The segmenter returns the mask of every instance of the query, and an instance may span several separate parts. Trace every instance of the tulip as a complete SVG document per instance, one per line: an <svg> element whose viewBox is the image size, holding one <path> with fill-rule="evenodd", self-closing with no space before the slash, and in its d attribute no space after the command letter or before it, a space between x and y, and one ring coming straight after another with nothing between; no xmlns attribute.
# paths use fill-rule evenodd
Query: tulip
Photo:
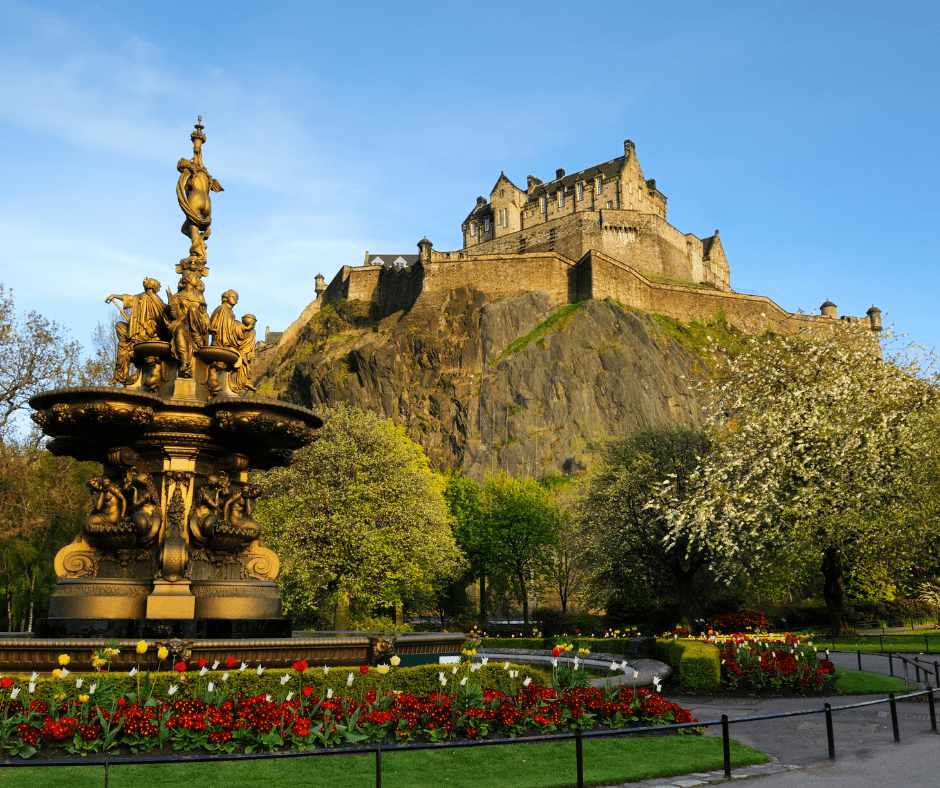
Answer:
<svg viewBox="0 0 940 788"><path fill-rule="evenodd" d="M129 671L129 676L132 677L136 675L139 672L136 666Z"/></svg>
<svg viewBox="0 0 940 788"><path fill-rule="evenodd" d="M199 674L200 677L204 676L207 671L208 673L208 668L204 666L200 669Z"/></svg>
<svg viewBox="0 0 940 788"><path fill-rule="evenodd" d="M467 682L467 678L466 676L462 678L460 682L460 686L465 686Z"/></svg>
<svg viewBox="0 0 940 788"><path fill-rule="evenodd" d="M260 665L257 668L257 676L261 676L265 668Z"/></svg>
<svg viewBox="0 0 940 788"><path fill-rule="evenodd" d="M36 682L39 677L39 673L34 671L29 680L31 682Z"/></svg>
<svg viewBox="0 0 940 788"><path fill-rule="evenodd" d="M323 673L325 677L328 674L329 670L329 666L324 665L323 668Z"/></svg>
<svg viewBox="0 0 940 788"><path fill-rule="evenodd" d="M91 684L89 687L89 695L93 695L95 692L97 688L97 684L95 683L96 684Z"/></svg>
<svg viewBox="0 0 940 788"><path fill-rule="evenodd" d="M212 666L212 670L216 670L219 667L220 663L217 659L216 661L214 661Z"/></svg>
<svg viewBox="0 0 940 788"><path fill-rule="evenodd" d="M226 683L229 677L229 673L228 672L224 672L222 677L222 681Z"/></svg>
<svg viewBox="0 0 940 788"><path fill-rule="evenodd" d="M333 696L333 689L328 687L327 692L327 696L326 696L328 700L332 698Z"/></svg>
<svg viewBox="0 0 940 788"><path fill-rule="evenodd" d="M504 661L503 669L505 670L509 670L509 664L510 664L507 660L505 663Z"/></svg>
<svg viewBox="0 0 940 788"><path fill-rule="evenodd" d="M282 686L286 684L291 678L290 674L286 674L281 676L280 682Z"/></svg>
<svg viewBox="0 0 940 788"><path fill-rule="evenodd" d="M68 676L70 673L66 668L62 668L60 672L60 678L64 678Z"/></svg>
<svg viewBox="0 0 940 788"><path fill-rule="evenodd" d="M86 703L89 699L89 695L85 694L82 694L78 696L78 698L81 703Z"/></svg>
<svg viewBox="0 0 940 788"><path fill-rule="evenodd" d="M266 702L271 703L272 701L272 697L268 694L265 695Z"/></svg>
<svg viewBox="0 0 940 788"><path fill-rule="evenodd" d="M351 686L352 685L354 681L354 677L353 673L349 673L348 676L347 682L347 686Z"/></svg>
<svg viewBox="0 0 940 788"><path fill-rule="evenodd" d="M159 660L164 660L168 658L169 652L167 647L163 646L158 649L157 655Z"/></svg>
<svg viewBox="0 0 940 788"><path fill-rule="evenodd" d="M11 691L10 696L11 700L15 700L20 692L20 687L16 687L12 690Z"/></svg>
<svg viewBox="0 0 940 788"><path fill-rule="evenodd" d="M214 683L210 681L207 686L207 691L211 693L214 689Z"/></svg>
<svg viewBox="0 0 940 788"><path fill-rule="evenodd" d="M551 663L553 667L557 667L558 666L558 662L557 658L551 658ZM577 665L577 656L575 659L575 668Z"/></svg>
<svg viewBox="0 0 940 788"><path fill-rule="evenodd" d="M248 667L248 663L242 662L240 668L239 667L240 672L244 672L247 667Z"/></svg>
<svg viewBox="0 0 940 788"><path fill-rule="evenodd" d="M439 682L443 682L445 677L443 671L439 672Z"/></svg>
<svg viewBox="0 0 940 788"><path fill-rule="evenodd" d="M178 685L171 685L168 689L168 694L172 696L173 695L178 691Z"/></svg>
<svg viewBox="0 0 940 788"><path fill-rule="evenodd" d="M382 664L377 666L376 670L380 675L384 675L388 673L390 669L389 665Z"/></svg>
<svg viewBox="0 0 940 788"><path fill-rule="evenodd" d="M456 674L458 671L458 666L455 665L452 670L452 674L456 675Z"/></svg>
<svg viewBox="0 0 940 788"><path fill-rule="evenodd" d="M483 657L481 660L481 664L484 666L488 664L488 657Z"/></svg>
<svg viewBox="0 0 940 788"><path fill-rule="evenodd" d="M139 655L143 655L147 652L148 648L146 641L142 640L138 642L136 647L136 651Z"/></svg>
<svg viewBox="0 0 940 788"><path fill-rule="evenodd" d="M290 702L292 698L294 693L290 690L287 694L286 698L286 702Z"/></svg>
<svg viewBox="0 0 940 788"><path fill-rule="evenodd" d="M28 690L30 694L34 693L36 685L35 682L30 682L29 685Z"/></svg>
<svg viewBox="0 0 940 788"><path fill-rule="evenodd" d="M81 687L83 683L83 679L81 678L77 678L76 681L76 687L77 689L81 688Z"/></svg>
<svg viewBox="0 0 940 788"><path fill-rule="evenodd" d="M526 677L524 681L523 682L523 686L527 688L532 681L531 677Z"/></svg>
<svg viewBox="0 0 940 788"><path fill-rule="evenodd" d="M610 664L610 665L609 669L613 671L617 670L617 663L613 661Z"/></svg>
<svg viewBox="0 0 940 788"><path fill-rule="evenodd" d="M70 663L70 658L67 654L63 654L58 657L58 664L63 667Z"/></svg>
<svg viewBox="0 0 940 788"><path fill-rule="evenodd" d="M399 656L397 655L393 655L390 659L389 661L391 665L391 666L395 667L399 666L401 661Z"/></svg>

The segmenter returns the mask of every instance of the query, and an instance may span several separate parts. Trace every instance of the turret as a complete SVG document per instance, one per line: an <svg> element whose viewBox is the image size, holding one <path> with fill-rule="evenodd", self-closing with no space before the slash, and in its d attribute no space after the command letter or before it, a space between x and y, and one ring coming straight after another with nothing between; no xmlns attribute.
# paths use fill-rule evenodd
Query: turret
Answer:
<svg viewBox="0 0 940 788"><path fill-rule="evenodd" d="M431 258L432 242L425 237L417 244L419 251L419 261L423 266L431 262Z"/></svg>
<svg viewBox="0 0 940 788"><path fill-rule="evenodd" d="M881 316L881 310L874 306L874 303L866 313L870 321L871 330L879 333L882 329Z"/></svg>
<svg viewBox="0 0 940 788"><path fill-rule="evenodd" d="M327 287L325 280L322 274L318 274L315 278L315 292L318 299L321 297L322 293L326 291Z"/></svg>
<svg viewBox="0 0 940 788"><path fill-rule="evenodd" d="M837 305L829 300L827 300L820 306L821 315L835 319L837 319Z"/></svg>

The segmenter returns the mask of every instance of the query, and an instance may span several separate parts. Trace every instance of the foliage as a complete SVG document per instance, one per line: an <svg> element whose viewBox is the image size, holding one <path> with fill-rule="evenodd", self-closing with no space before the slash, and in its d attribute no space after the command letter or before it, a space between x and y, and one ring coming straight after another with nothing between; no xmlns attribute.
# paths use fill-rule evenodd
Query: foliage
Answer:
<svg viewBox="0 0 940 788"><path fill-rule="evenodd" d="M670 665L675 669L678 680L687 688L694 691L714 689L719 685L721 672L718 649L714 645L694 640L676 639L664 639L656 641L656 653Z"/></svg>
<svg viewBox="0 0 940 788"><path fill-rule="evenodd" d="M721 683L732 689L774 689L787 688L799 691L821 692L827 689L835 673L835 667L829 660L818 660L816 649L811 644L785 640L782 644L736 639L718 646L721 659Z"/></svg>
<svg viewBox="0 0 940 788"><path fill-rule="evenodd" d="M491 363L495 365L505 356L513 352L524 349L530 342L535 341L553 331L564 330L580 308L581 302L562 306L544 321L527 334L516 339L499 354Z"/></svg>
<svg viewBox="0 0 940 788"><path fill-rule="evenodd" d="M700 431L682 426L653 428L629 437L609 441L604 447L579 506L586 559L593 567L590 583L599 602L605 603L613 596L620 595L651 603L667 596L679 599L679 619L688 630L693 629L692 583L710 558L710 546L701 542L692 543L674 539L670 546L663 543L669 532L668 524L650 504L664 486L675 500L683 500L690 492L689 479L709 446L708 440Z"/></svg>
<svg viewBox="0 0 940 788"><path fill-rule="evenodd" d="M765 615L760 611L750 610L732 614L717 615L707 620L707 628L718 634L725 634L757 632L765 632L770 629L770 625Z"/></svg>
<svg viewBox="0 0 940 788"><path fill-rule="evenodd" d="M374 414L342 406L323 410L324 425L315 443L295 453L292 465L258 474L257 481L267 495L259 502L257 517L282 562L282 591L287 612L297 615L327 619L329 609L341 608L346 600L360 600L369 605L388 608L417 599L426 599L459 568L461 558L453 540L440 477L431 472L426 454L400 428Z"/></svg>
<svg viewBox="0 0 940 788"><path fill-rule="evenodd" d="M824 335L805 333L777 337L772 341L749 340L748 351L731 357L706 390L709 434L716 444L691 477L692 494L676 495L672 485L664 485L657 507L670 528L668 544L692 554L708 549L711 569L727 578L744 575L765 563L820 561L826 581L825 594L834 631L847 631L842 583L843 561L865 565L904 560L916 554L931 526L940 498L923 483L934 460L938 397L934 373L921 359L900 353L883 361L876 342L856 327L844 326Z"/></svg>

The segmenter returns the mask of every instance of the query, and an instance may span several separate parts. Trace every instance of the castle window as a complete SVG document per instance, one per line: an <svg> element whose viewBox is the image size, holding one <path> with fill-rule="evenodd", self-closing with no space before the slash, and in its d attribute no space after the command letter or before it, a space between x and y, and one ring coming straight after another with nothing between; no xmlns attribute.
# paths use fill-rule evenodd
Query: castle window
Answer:
<svg viewBox="0 0 940 788"><path fill-rule="evenodd" d="M608 201L606 205L606 206L608 209L612 209L613 207L613 201Z"/></svg>
<svg viewBox="0 0 940 788"><path fill-rule="evenodd" d="M583 200L584 185L581 181L577 185L577 200Z"/></svg>
<svg viewBox="0 0 940 788"><path fill-rule="evenodd" d="M504 197L504 189L500 189L499 191L499 195L500 197Z"/></svg>
<svg viewBox="0 0 940 788"><path fill-rule="evenodd" d="M560 188L558 192L558 203L560 207L564 207L565 203L565 193L563 188Z"/></svg>
<svg viewBox="0 0 940 788"><path fill-rule="evenodd" d="M542 213L547 213L547 197L543 195L540 199L540 208Z"/></svg>
<svg viewBox="0 0 940 788"><path fill-rule="evenodd" d="M638 188L638 200L642 202L643 198L643 194L641 189Z"/></svg>
<svg viewBox="0 0 940 788"><path fill-rule="evenodd" d="M470 227L470 232L471 236L475 236L476 234L476 222L471 222Z"/></svg>
<svg viewBox="0 0 940 788"><path fill-rule="evenodd" d="M596 177L595 184L595 190L597 194L601 194L603 191L603 179L600 175Z"/></svg>
<svg viewBox="0 0 940 788"><path fill-rule="evenodd" d="M484 219L484 231L487 232L490 230L490 221L488 217Z"/></svg>

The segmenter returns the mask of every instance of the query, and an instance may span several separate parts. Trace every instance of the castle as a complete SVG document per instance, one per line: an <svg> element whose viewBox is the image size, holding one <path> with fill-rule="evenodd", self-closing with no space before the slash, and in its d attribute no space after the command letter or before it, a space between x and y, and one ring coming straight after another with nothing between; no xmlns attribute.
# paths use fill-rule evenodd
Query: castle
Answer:
<svg viewBox="0 0 940 788"><path fill-rule="evenodd" d="M689 323L723 313L729 324L747 333L760 333L767 329L793 331L805 326L830 326L839 319L835 305L826 300L819 315L790 313L766 297L732 290L728 262L718 233L703 239L679 231L666 221L666 199L653 179L644 179L632 141L625 140L623 156L569 175L559 168L553 181L543 182L530 174L524 191L501 172L488 198L480 197L462 224L463 249L438 253L426 237L418 242L419 255L366 253L363 266L343 266L328 286L321 274L316 277L316 298L277 340L282 347L324 306L343 298L368 301L380 318L414 307L435 308L450 290L467 285L496 298L510 298L528 291L546 291L559 306L589 299L615 299L625 305ZM881 331L880 310L872 306L863 317L840 318L875 332Z"/></svg>

